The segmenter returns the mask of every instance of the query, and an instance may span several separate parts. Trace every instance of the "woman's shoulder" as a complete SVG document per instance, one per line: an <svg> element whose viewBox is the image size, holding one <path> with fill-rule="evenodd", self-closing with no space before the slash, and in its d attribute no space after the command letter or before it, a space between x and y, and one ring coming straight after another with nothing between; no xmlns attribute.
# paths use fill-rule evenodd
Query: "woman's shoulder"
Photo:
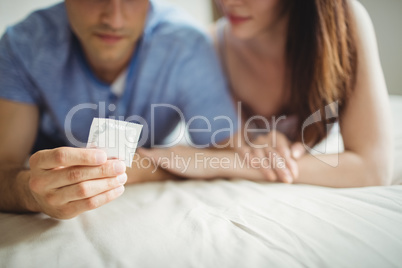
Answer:
<svg viewBox="0 0 402 268"><path fill-rule="evenodd" d="M355 32L356 40L359 62L370 62L373 64L377 64L381 66L379 59L379 54L376 34L373 23L368 12L364 6L360 2L356 0L349 0L351 13L353 17L355 25Z"/></svg>
<svg viewBox="0 0 402 268"><path fill-rule="evenodd" d="M367 11L361 2L357 0L349 0L349 4L351 8L353 13L359 15L365 14L368 15L368 13Z"/></svg>
<svg viewBox="0 0 402 268"><path fill-rule="evenodd" d="M373 31L374 28L369 14L363 4L361 3L357 0L349 0L351 13L355 20L357 29L358 31L363 30L365 30L365 32L369 31Z"/></svg>

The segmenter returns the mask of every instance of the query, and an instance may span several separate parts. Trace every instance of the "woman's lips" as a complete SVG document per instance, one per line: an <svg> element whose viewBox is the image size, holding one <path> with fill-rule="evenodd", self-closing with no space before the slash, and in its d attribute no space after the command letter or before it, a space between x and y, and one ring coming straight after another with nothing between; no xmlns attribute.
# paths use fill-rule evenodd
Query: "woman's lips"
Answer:
<svg viewBox="0 0 402 268"><path fill-rule="evenodd" d="M250 17L245 17L233 15L229 14L228 17L231 23L234 24L240 24L248 21L252 18Z"/></svg>
<svg viewBox="0 0 402 268"><path fill-rule="evenodd" d="M118 42L122 39L124 38L121 36L112 35L104 34L96 34L96 36L102 40L104 42L108 44L114 44Z"/></svg>

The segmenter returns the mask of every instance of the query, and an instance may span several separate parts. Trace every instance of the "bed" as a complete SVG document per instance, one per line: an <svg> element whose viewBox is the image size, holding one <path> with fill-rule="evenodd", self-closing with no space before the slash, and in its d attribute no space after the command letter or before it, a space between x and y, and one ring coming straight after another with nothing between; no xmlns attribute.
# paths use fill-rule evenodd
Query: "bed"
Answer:
<svg viewBox="0 0 402 268"><path fill-rule="evenodd" d="M0 267L217 267L402 267L402 155L402 97L392 96L391 101L394 118L396 158L393 186L349 189L335 189L303 185L290 185L267 183L258 183L241 180L216 180L211 182L191 181L173 181L127 186L124 195L117 200L97 210L88 212L71 220L59 221L42 214L22 215L0 213Z"/></svg>

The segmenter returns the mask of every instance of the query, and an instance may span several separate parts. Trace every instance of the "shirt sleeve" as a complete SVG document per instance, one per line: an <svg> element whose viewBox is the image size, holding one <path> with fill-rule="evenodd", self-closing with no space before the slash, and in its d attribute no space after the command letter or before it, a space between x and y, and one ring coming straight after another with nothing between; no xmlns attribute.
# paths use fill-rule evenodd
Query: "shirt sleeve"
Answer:
<svg viewBox="0 0 402 268"><path fill-rule="evenodd" d="M20 59L19 60L13 52L9 34L6 32L0 40L0 98L9 100L19 102L30 104L39 104L39 99L38 94L35 92L33 84L29 78L25 69Z"/></svg>
<svg viewBox="0 0 402 268"><path fill-rule="evenodd" d="M186 59L181 62L179 91L180 89L179 101L193 144L201 147L205 147L213 145L223 141L238 131L238 119L228 86L221 67L211 41L206 36L200 35L195 41L194 45L189 46L190 50Z"/></svg>

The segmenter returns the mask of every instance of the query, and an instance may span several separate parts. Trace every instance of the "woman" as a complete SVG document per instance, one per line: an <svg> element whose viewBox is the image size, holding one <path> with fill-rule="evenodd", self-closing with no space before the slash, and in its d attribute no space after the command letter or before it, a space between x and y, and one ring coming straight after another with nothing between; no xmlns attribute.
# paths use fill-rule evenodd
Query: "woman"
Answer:
<svg viewBox="0 0 402 268"><path fill-rule="evenodd" d="M265 169L262 161L255 169L228 165L235 170L222 168L215 169L199 168L186 172L186 176L201 177L242 177L250 179L265 179L290 183L303 183L334 187L357 187L389 184L391 178L392 160L392 136L387 91L379 58L373 26L365 9L355 0L216 0L225 17L218 22L214 34L217 48L232 91L234 102L240 102L244 126L249 128L250 118L258 118L254 122L255 127L270 131L257 137L244 137L253 141L241 148L244 157L249 154L260 159L270 160L270 167ZM302 155L301 144L308 148L314 146L327 136L327 127L338 120L346 151L339 154L330 154L317 157L307 154ZM229 151L211 151L210 154L222 158L226 156L234 160ZM272 118L287 117L277 124L277 128L272 131ZM186 149L178 148L177 153L183 155L192 155ZM164 155L161 150L147 155L154 157ZM179 168L169 168L171 172L178 173ZM278 165L283 158L285 165Z"/></svg>

